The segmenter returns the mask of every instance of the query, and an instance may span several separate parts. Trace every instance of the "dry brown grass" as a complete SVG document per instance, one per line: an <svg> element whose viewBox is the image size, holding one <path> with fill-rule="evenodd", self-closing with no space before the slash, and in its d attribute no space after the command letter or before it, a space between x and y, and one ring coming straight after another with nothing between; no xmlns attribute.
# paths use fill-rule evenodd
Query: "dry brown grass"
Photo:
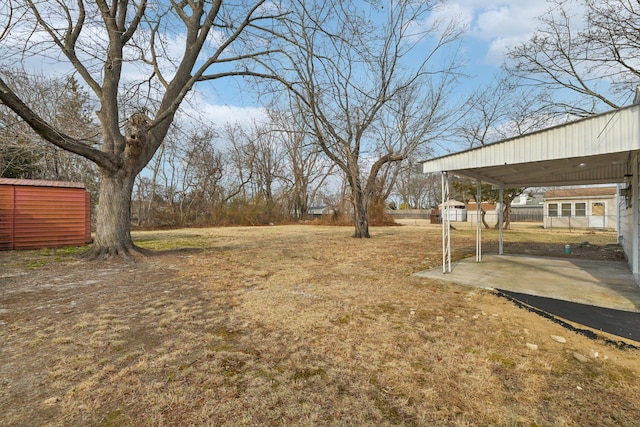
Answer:
<svg viewBox="0 0 640 427"><path fill-rule="evenodd" d="M537 426L637 425L640 414L639 352L620 350L575 334L488 292L412 276L414 272L440 263L440 230L436 227L373 227L371 240L352 240L350 227L276 226L255 228L221 228L136 233L137 244L158 251L156 255L134 265L118 262L85 264L68 255L41 251L0 253L0 268L0 425L139 425L366 425ZM561 255L564 243L607 244L615 238L611 233L549 233L537 228L523 228L507 233L507 248ZM454 257L459 257L474 249L473 230L453 231ZM495 244L496 232L485 233L487 251ZM549 339L550 334L567 337L565 345ZM579 362L572 353L587 355L589 362ZM538 350L528 350L526 342L538 344Z"/></svg>

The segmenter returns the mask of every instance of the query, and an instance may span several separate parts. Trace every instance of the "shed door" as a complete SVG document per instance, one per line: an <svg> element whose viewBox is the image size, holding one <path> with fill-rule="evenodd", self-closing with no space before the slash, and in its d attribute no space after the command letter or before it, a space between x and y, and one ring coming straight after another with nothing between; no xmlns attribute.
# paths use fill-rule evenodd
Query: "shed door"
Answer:
<svg viewBox="0 0 640 427"><path fill-rule="evenodd" d="M606 207L605 202L591 202L591 214L589 217L589 228L606 228L606 214L605 216Z"/></svg>

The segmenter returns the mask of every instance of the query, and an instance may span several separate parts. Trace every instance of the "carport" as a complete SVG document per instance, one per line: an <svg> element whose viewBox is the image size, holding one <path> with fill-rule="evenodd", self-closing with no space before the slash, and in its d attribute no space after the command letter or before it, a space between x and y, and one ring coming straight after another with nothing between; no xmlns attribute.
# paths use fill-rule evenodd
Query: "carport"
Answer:
<svg viewBox="0 0 640 427"><path fill-rule="evenodd" d="M572 185L617 184L621 202L619 217L619 238L636 282L640 279L639 262L639 185L640 107L637 96L633 105L583 119L497 142L492 144L423 161L423 173L441 173L443 206L446 212L449 198L449 176L454 175L469 178L494 185L500 190L500 207L504 188L520 187L543 187ZM449 216L443 211L442 232L442 273L451 273L451 246ZM482 262L482 228L478 220L476 231L476 262ZM503 234L500 228L499 255L503 255ZM477 199L481 200L481 194L476 194ZM499 223L501 228L503 222L500 217Z"/></svg>

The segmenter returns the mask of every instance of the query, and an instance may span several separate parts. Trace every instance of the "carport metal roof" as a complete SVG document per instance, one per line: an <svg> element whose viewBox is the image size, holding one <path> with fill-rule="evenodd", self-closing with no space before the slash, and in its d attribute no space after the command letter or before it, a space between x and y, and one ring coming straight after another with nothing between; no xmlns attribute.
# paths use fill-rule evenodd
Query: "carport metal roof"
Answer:
<svg viewBox="0 0 640 427"><path fill-rule="evenodd" d="M619 183L632 174L632 152L640 149L640 104L627 107L509 139L484 146L424 161L423 166L423 173L448 172L504 187L522 187L613 183Z"/></svg>
<svg viewBox="0 0 640 427"><path fill-rule="evenodd" d="M448 199L448 180L445 187L445 180L449 173L492 184L500 188L618 183L628 182L632 184L634 202L638 199L638 153L640 149L640 104L630 106L501 141L488 145L423 161L423 173L441 172L443 176L443 198ZM633 209L633 236L628 236L633 242L630 258L634 275L640 277L640 270L638 261L640 232L638 209ZM450 246L449 229L443 220L443 273L445 269L445 258L449 257L450 272ZM481 260L480 228L478 224L476 260ZM499 249L502 253L502 232ZM448 214L442 217L448 219Z"/></svg>

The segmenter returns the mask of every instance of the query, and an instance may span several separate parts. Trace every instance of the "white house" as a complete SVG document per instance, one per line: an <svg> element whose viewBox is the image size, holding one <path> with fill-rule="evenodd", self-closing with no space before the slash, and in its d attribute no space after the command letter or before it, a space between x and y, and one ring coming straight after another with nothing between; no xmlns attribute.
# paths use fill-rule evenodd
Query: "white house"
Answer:
<svg viewBox="0 0 640 427"><path fill-rule="evenodd" d="M543 223L545 228L584 228L609 229L618 230L618 189L615 185L606 187L574 188L553 189L544 193L544 218Z"/></svg>

